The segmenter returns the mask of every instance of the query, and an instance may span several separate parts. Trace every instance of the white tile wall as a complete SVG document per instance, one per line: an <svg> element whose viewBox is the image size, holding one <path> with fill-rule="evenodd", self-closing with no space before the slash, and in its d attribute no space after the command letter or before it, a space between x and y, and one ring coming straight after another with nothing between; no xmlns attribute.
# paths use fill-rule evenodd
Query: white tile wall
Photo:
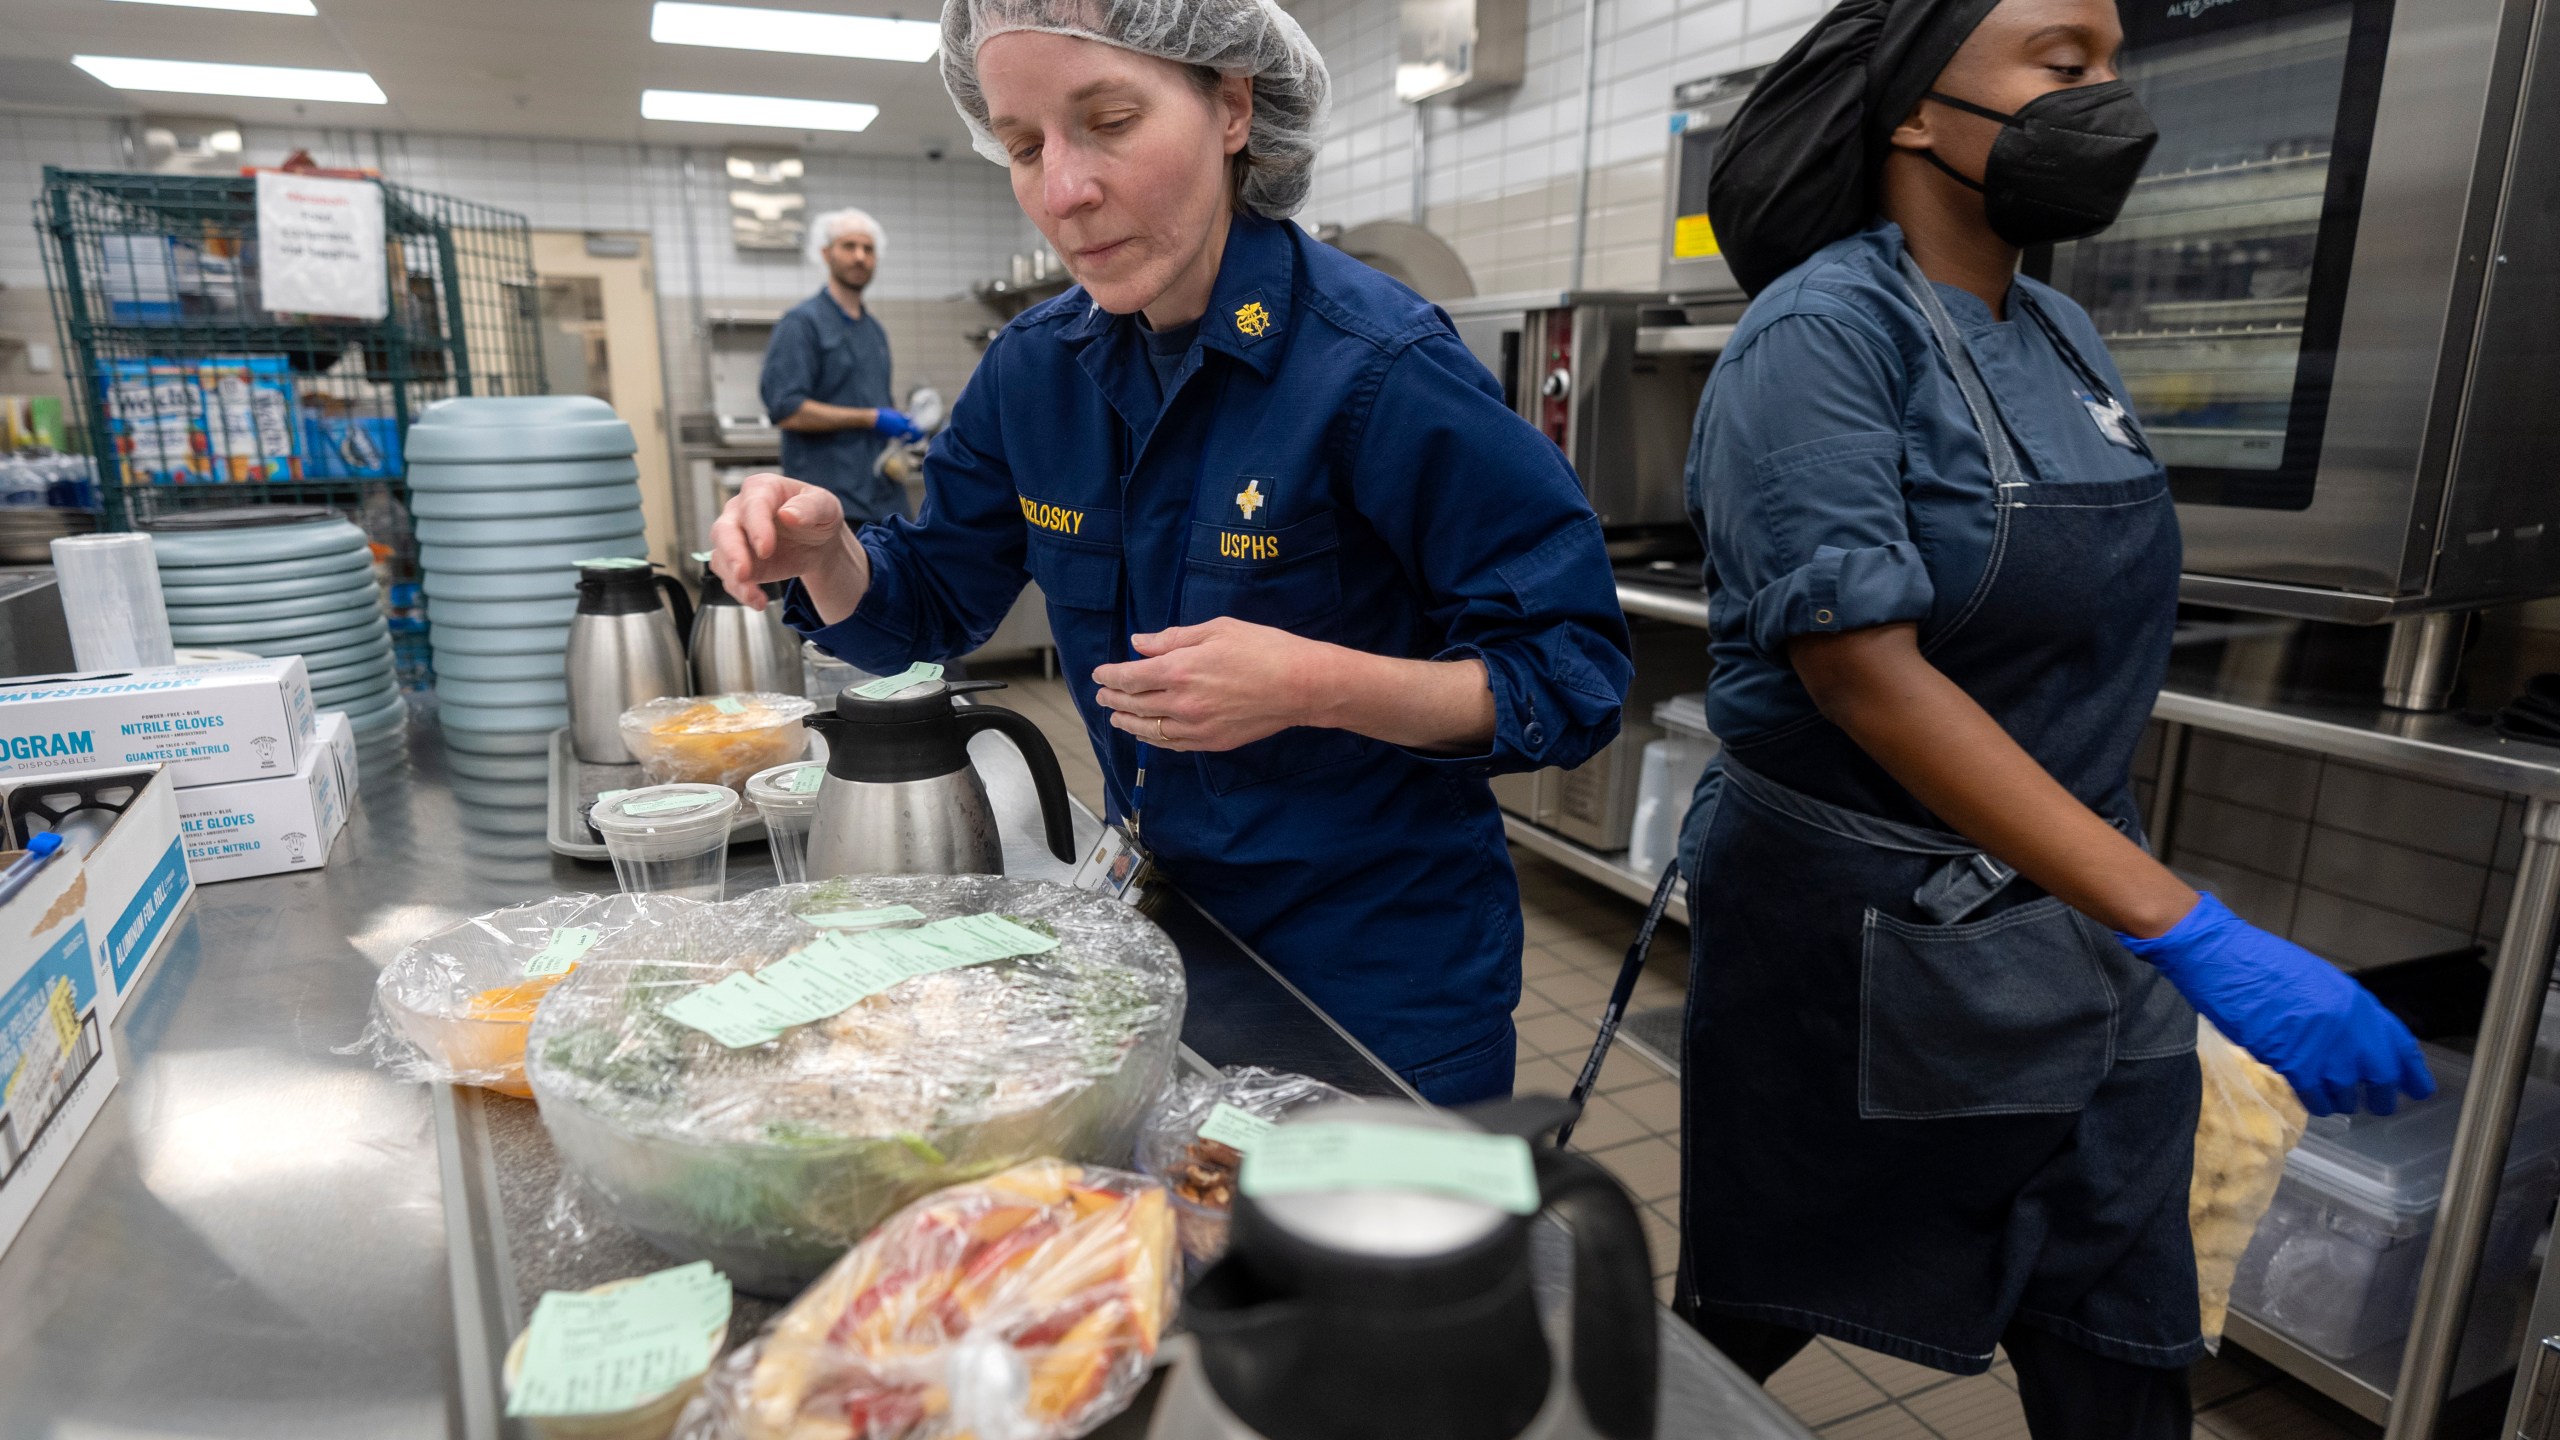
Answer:
<svg viewBox="0 0 2560 1440"><path fill-rule="evenodd" d="M305 147L324 165L368 165L403 183L523 213L535 228L644 231L652 235L672 391L680 410L700 408L702 385L691 329L696 282L705 309L789 305L816 289L821 277L799 255L739 252L730 241L716 151L633 144L252 127L243 133L246 153L268 162ZM964 297L968 284L1004 272L1008 257L1036 239L1012 197L1002 171L963 150L942 161L810 155L807 193L816 212L852 203L871 211L887 232L881 273L873 289L898 354L928 361L925 375L951 391L964 376L958 330L995 320L969 304L932 303ZM0 112L0 286L40 291L45 280L32 219L44 165L111 169L125 166L121 121ZM687 207L684 168L689 153L694 165L693 206Z"/></svg>
<svg viewBox="0 0 2560 1440"><path fill-rule="evenodd" d="M1581 0L1530 0L1526 76L1517 89L1465 107L1399 105L1392 96L1397 10L1391 0L1297 0L1291 8L1333 67L1334 119L1304 218L1310 225L1421 218L1455 245L1484 293L1569 284L1583 63ZM1584 283L1594 287L1649 288L1659 280L1667 117L1673 84L1773 59L1799 36L1828 0L1598 0L1592 179ZM1415 133L1427 130L1420 216L1415 213Z"/></svg>

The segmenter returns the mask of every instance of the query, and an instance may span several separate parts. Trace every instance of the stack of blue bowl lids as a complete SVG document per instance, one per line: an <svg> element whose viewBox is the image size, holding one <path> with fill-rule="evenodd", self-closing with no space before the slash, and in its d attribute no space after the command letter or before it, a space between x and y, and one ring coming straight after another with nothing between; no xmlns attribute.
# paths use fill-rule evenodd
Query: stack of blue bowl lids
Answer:
<svg viewBox="0 0 2560 1440"><path fill-rule="evenodd" d="M576 604L577 560L646 554L634 434L606 403L584 395L448 399L425 410L409 431L405 452L441 717L459 795L493 804L547 778L550 735L568 723L565 662L567 628Z"/></svg>
<svg viewBox="0 0 2560 1440"><path fill-rule="evenodd" d="M398 731L406 718L368 539L359 527L321 507L255 506L168 515L149 525L173 641L178 647L235 650L268 657L303 656L317 709L344 711L359 738Z"/></svg>

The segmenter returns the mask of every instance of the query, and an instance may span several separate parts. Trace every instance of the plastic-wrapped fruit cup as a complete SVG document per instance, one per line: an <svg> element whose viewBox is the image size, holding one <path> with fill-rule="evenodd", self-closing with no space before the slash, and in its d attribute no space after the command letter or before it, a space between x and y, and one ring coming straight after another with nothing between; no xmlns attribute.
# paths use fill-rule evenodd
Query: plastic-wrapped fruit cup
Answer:
<svg viewBox="0 0 2560 1440"><path fill-rule="evenodd" d="M780 884L796 884L806 880L806 841L813 822L826 769L822 762L796 762L762 771L748 778L746 795L764 822L772 858Z"/></svg>
<svg viewBox="0 0 2560 1440"><path fill-rule="evenodd" d="M703 1367L669 1389L625 1411L589 1414L527 1417L523 1423L539 1440L667 1440L685 1406L700 1391L703 1378L727 1337L725 1330L711 1332ZM517 1334L502 1360L502 1379L510 1394L520 1379L531 1329L529 1325ZM605 1295L634 1282L619 1280L596 1287L589 1293Z"/></svg>
<svg viewBox="0 0 2560 1440"><path fill-rule="evenodd" d="M714 903L724 898L726 858L731 825L741 802L736 792L721 784L683 783L631 789L597 802L591 810L590 822L603 837L621 889L627 893L670 894Z"/></svg>
<svg viewBox="0 0 2560 1440"><path fill-rule="evenodd" d="M700 783L724 785L738 791L754 773L806 757L810 733L801 721L816 708L808 698L765 691L698 697L662 697L626 709L617 722L625 744L653 784Z"/></svg>

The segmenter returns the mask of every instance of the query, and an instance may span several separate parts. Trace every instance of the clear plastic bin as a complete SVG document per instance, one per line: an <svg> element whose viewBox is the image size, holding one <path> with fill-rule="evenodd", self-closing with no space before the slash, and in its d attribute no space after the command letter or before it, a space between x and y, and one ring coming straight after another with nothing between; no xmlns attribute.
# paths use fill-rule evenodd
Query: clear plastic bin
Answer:
<svg viewBox="0 0 2560 1440"><path fill-rule="evenodd" d="M2315 1118L2291 1157L2272 1206L2240 1262L2231 1291L2232 1306L2324 1356L2342 1361L2400 1340L2410 1327L2419 1275L2435 1221L2469 1069L2468 1056L2427 1044L2425 1054L2440 1090L2428 1102L2403 1101L2396 1115ZM2474 1314L2519 1278L2560 1194L2560 1086L2528 1077L2475 1288Z"/></svg>

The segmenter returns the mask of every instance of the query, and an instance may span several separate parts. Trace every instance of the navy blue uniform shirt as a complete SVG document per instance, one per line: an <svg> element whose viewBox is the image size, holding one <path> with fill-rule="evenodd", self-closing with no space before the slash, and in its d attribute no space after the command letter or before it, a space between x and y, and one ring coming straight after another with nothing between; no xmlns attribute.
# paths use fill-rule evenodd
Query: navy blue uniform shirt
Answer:
<svg viewBox="0 0 2560 1440"><path fill-rule="evenodd" d="M760 376L760 393L769 418L778 425L808 400L847 408L893 407L891 348L884 330L867 309L859 319L850 316L823 287L784 315L770 340ZM848 520L857 524L906 514L904 490L894 482L873 473L873 464L889 442L874 429L855 428L824 432L781 432L781 469L789 477L828 488L843 502Z"/></svg>
<svg viewBox="0 0 2560 1440"><path fill-rule="evenodd" d="M1494 739L1474 755L1421 754L1339 730L1294 728L1224 753L1153 753L1144 794L1143 838L1174 881L1389 1063L1424 1085L1495 1061L1507 1068L1522 941L1517 885L1488 778L1495 773L1578 763L1614 737L1633 666L1599 526L1561 452L1513 412L1435 306L1289 224L1237 217L1208 310L1162 401L1140 334L1074 289L1019 316L992 344L929 455L924 515L864 529L872 586L853 616L821 628L795 586L788 614L824 648L874 673L966 653L990 636L1028 578L1042 585L1057 645L1117 812L1128 808L1137 748L1094 701L1093 669L1131 657L1127 635L1227 616L1378 654L1483 661L1497 714Z"/></svg>

